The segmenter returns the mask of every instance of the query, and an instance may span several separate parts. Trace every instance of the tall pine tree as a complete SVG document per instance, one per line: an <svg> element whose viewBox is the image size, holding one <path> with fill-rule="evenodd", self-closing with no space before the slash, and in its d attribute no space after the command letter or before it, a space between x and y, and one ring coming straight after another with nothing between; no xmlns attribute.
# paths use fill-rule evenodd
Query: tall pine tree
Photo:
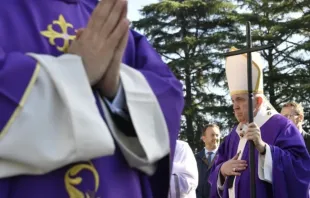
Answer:
<svg viewBox="0 0 310 198"><path fill-rule="evenodd" d="M264 78L265 88L265 93L269 98L272 105L279 110L282 104L288 101L293 100L300 102L305 100L304 96L307 91L305 84L305 78L309 78L309 70L307 75L305 72L306 70L306 66L301 64L305 61L299 57L298 48L295 42L299 37L301 29L301 21L297 16L301 8L296 6L297 1L293 0L241 0L236 2L242 9L238 18L239 23L251 22L253 27L253 43L259 45L264 45L274 43L276 48L263 51L262 55L265 60ZM300 25L296 23L300 21Z"/></svg>
<svg viewBox="0 0 310 198"><path fill-rule="evenodd" d="M225 74L223 62L223 58L220 54L231 47L231 42L239 39L238 29L234 26L235 8L229 1L221 0L214 0L210 1L200 0L186 0L182 1L170 0L164 0L160 2L146 6L140 11L143 18L141 20L133 22L133 27L138 30L142 31L150 40L153 45L172 69L175 74L184 83L185 107L183 115L181 137L189 142L193 149L200 149L202 145L200 139L203 126L208 123L218 123L224 131L230 128L234 122L231 108L228 104L226 98L227 93L221 89L227 85L224 80Z"/></svg>
<svg viewBox="0 0 310 198"><path fill-rule="evenodd" d="M303 0L299 1L294 1L294 8L297 9L296 15L299 17L291 21L290 26L298 30L299 38L298 40L291 43L296 46L294 47L295 55L292 59L292 61L297 63L296 71L294 76L298 81L299 83L293 91L295 96L298 96L294 99L303 104L305 113L305 122L303 127L306 131L310 130L310 81L309 82L310 76L310 57L309 59L310 51L310 0Z"/></svg>

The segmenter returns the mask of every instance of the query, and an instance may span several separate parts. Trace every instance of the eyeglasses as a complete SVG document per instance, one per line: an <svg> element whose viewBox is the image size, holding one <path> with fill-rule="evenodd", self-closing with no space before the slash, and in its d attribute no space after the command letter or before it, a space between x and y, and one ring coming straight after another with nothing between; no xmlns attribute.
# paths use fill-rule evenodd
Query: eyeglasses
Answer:
<svg viewBox="0 0 310 198"><path fill-rule="evenodd" d="M283 116L289 119L295 117L296 116L300 116L297 114L291 114L287 115L288 114L284 115Z"/></svg>

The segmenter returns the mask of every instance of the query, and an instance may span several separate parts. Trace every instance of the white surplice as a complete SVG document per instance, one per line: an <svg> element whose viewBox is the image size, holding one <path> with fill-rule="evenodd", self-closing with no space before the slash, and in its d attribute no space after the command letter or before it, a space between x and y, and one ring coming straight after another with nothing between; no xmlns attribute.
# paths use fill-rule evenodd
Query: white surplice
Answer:
<svg viewBox="0 0 310 198"><path fill-rule="evenodd" d="M196 198L196 189L198 185L198 170L196 160L192 150L188 144L183 141L177 140L174 159L173 161L171 181L170 182L170 189L169 198Z"/></svg>
<svg viewBox="0 0 310 198"><path fill-rule="evenodd" d="M44 174L69 164L104 156L113 155L115 148L113 138L117 142L130 166L141 170L150 175L155 171L155 163L170 152L168 129L161 109L156 97L144 76L138 71L122 63L120 73L122 85L119 94L123 93L127 99L119 97L114 103L120 103L128 108L136 133L137 137L125 137L118 131L116 126L111 119L106 123L102 118L96 105L96 101L87 77L82 61L79 56L67 54L57 57L46 55L28 54L38 61L36 69L19 106L1 133L0 144L0 178L9 177L24 174ZM105 110L105 114L109 117L107 106L103 105L103 98L101 98L101 104Z"/></svg>

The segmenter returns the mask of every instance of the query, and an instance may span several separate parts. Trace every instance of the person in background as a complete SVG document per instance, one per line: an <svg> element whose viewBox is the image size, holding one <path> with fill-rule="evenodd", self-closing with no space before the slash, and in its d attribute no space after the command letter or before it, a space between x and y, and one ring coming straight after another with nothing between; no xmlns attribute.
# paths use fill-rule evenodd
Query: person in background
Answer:
<svg viewBox="0 0 310 198"><path fill-rule="evenodd" d="M301 135L303 136L309 155L310 153L310 133L308 133L304 130L302 126L304 121L304 112L303 107L301 104L294 102L288 102L282 106L281 114L289 119L294 123L301 133Z"/></svg>
<svg viewBox="0 0 310 198"><path fill-rule="evenodd" d="M219 146L220 136L220 129L218 125L214 124L210 124L206 126L202 132L201 140L204 142L204 148L198 153L195 156L197 163L198 170L199 176L199 182L196 191L197 198L209 198L210 190L210 185L208 181L208 178Z"/></svg>
<svg viewBox="0 0 310 198"><path fill-rule="evenodd" d="M198 184L198 173L196 161L193 152L188 143L177 139L176 145L175 154L173 162L172 171L172 176L170 182L170 191L169 198L196 198L196 193L195 191Z"/></svg>

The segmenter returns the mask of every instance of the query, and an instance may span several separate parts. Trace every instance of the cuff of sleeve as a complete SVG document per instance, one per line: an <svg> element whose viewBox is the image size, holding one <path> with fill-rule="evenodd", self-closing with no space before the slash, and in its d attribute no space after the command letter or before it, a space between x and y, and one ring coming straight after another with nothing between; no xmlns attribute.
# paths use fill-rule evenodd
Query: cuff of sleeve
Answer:
<svg viewBox="0 0 310 198"><path fill-rule="evenodd" d="M110 101L106 98L104 98L105 101L112 113L117 114L126 120L129 121L129 115L125 113L123 109L127 108L126 106L126 102L124 90L122 83L120 82L118 90L116 96L112 102Z"/></svg>
<svg viewBox="0 0 310 198"><path fill-rule="evenodd" d="M81 58L75 55L65 54L56 58L50 55L30 54L26 54L38 62L41 68L37 75L33 88L29 94L27 101L22 107L21 113L10 127L10 137L2 141L0 147L0 170L0 178L5 177L10 177L24 174L28 175L37 174L44 174L64 166L81 161L85 161L102 156L108 156L114 154L115 148L113 139L97 108L93 94ZM23 145L24 149L18 149L17 145ZM49 150L55 145L57 145L57 149ZM49 141L42 142L47 136ZM40 107L36 112L34 107ZM19 133L22 129L23 133ZM91 134L87 133L91 130Z"/></svg>
<svg viewBox="0 0 310 198"><path fill-rule="evenodd" d="M219 174L221 174L219 170L217 182L217 186L218 190L222 190L220 191L224 190L224 182L222 185L221 181L221 177L220 179L221 175Z"/></svg>
<svg viewBox="0 0 310 198"><path fill-rule="evenodd" d="M140 143L148 159L148 163L152 164L156 162L164 157L170 153L169 133L167 124L165 118L158 100L146 77L139 71L124 64L122 64L120 74L124 89L127 107L137 136Z"/></svg>
<svg viewBox="0 0 310 198"><path fill-rule="evenodd" d="M263 155L259 154L258 164L259 170L258 168L258 173L259 179L263 180L267 182L272 183L272 158L270 146L267 143L266 147L266 151L265 155Z"/></svg>
<svg viewBox="0 0 310 198"><path fill-rule="evenodd" d="M123 87L122 82L120 81L118 89L116 96L113 101L112 104L115 108L121 109L125 107L125 95Z"/></svg>
<svg viewBox="0 0 310 198"><path fill-rule="evenodd" d="M105 119L110 129L110 131L118 145L124 157L128 163L130 167L134 167L142 171L148 175L150 176L153 175L156 170L156 164L154 163L150 163L147 158L146 154L138 138L136 137L129 137L127 136L119 130L119 128L115 122L113 121L112 116L108 108L107 104L102 101L104 100L100 100L101 106L105 116Z"/></svg>

